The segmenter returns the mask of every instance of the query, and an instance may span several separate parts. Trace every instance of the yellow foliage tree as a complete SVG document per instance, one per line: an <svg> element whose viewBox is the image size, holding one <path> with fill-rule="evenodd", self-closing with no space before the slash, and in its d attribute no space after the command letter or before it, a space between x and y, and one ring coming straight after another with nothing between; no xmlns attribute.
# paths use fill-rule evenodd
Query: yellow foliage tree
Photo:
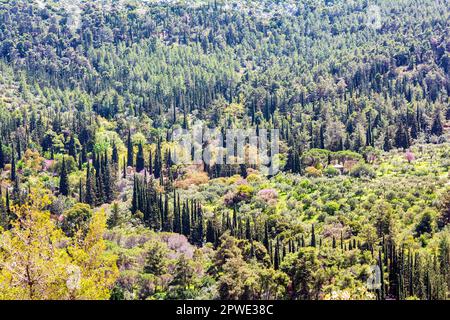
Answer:
<svg viewBox="0 0 450 320"><path fill-rule="evenodd" d="M5 231L0 231L0 299L27 300L92 299L109 299L110 290L118 275L118 270L116 264L116 257L105 252L106 247L103 238L103 234L106 228L106 214L102 211L95 213L89 226L89 230L84 238L76 236L72 239L66 237L62 231L58 229L50 217L50 212L39 210L48 202L48 198L44 197L39 204L32 203L12 208L17 218L12 224L12 229Z"/></svg>

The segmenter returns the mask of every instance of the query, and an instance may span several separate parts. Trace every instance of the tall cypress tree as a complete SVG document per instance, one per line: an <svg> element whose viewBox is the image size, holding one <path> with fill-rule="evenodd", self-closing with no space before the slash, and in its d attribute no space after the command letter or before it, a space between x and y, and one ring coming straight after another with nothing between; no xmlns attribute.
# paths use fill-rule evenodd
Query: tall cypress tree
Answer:
<svg viewBox="0 0 450 320"><path fill-rule="evenodd" d="M131 210L132 214L135 214L138 210L138 181L136 175L134 175L133 191L132 198L132 205Z"/></svg>
<svg viewBox="0 0 450 320"><path fill-rule="evenodd" d="M213 223L211 220L209 220L207 221L206 238L206 242L208 242L214 244L216 243L216 234Z"/></svg>
<svg viewBox="0 0 450 320"><path fill-rule="evenodd" d="M188 201L186 201L183 206L182 213L182 234L189 238L191 229L190 217Z"/></svg>
<svg viewBox="0 0 450 320"><path fill-rule="evenodd" d="M103 164L103 184L106 202L111 203L115 198L115 190L114 183L112 175L112 171L108 160L108 156L106 152L105 150L105 152Z"/></svg>
<svg viewBox="0 0 450 320"><path fill-rule="evenodd" d="M263 243L267 250L269 250L269 233L267 220L266 222L265 220L264 235Z"/></svg>
<svg viewBox="0 0 450 320"><path fill-rule="evenodd" d="M137 172L141 172L145 167L145 162L143 148L142 144L140 143L138 147L138 151L136 157L136 170Z"/></svg>
<svg viewBox="0 0 450 320"><path fill-rule="evenodd" d="M315 231L314 224L312 224L311 237L310 246L315 247L316 247L316 242Z"/></svg>
<svg viewBox="0 0 450 320"><path fill-rule="evenodd" d="M152 151L150 147L149 156L149 162L148 171L151 176L153 173L153 162Z"/></svg>
<svg viewBox="0 0 450 320"><path fill-rule="evenodd" d="M118 164L119 160L119 156L117 147L115 141L113 142L112 151L112 156L111 161L116 165Z"/></svg>
<svg viewBox="0 0 450 320"><path fill-rule="evenodd" d="M443 131L443 127L441 118L441 114L439 110L437 111L436 111L432 126L431 131L432 134L435 135L439 136L442 135Z"/></svg>
<svg viewBox="0 0 450 320"><path fill-rule="evenodd" d="M65 157L63 155L63 157L60 174L59 191L61 195L68 196L69 194L69 187L68 174L65 161Z"/></svg>
<svg viewBox="0 0 450 320"><path fill-rule="evenodd" d="M3 149L2 142L0 138L0 169L3 169L5 164L5 159Z"/></svg>
<svg viewBox="0 0 450 320"><path fill-rule="evenodd" d="M173 224L173 232L177 233L181 233L182 230L181 229L182 224L180 211L179 202L179 196L177 197L175 194L175 190L174 193L174 211L173 215L174 219Z"/></svg>
<svg viewBox="0 0 450 320"><path fill-rule="evenodd" d="M380 269L380 285L381 283L380 290L380 299L383 300L385 299L385 295L384 276L384 270L382 256L381 250L379 250L378 264Z"/></svg>
<svg viewBox="0 0 450 320"><path fill-rule="evenodd" d="M252 240L252 235L250 223L250 219L248 217L246 220L246 239L248 240Z"/></svg>
<svg viewBox="0 0 450 320"><path fill-rule="evenodd" d="M134 158L133 147L131 139L131 130L128 131L127 149L127 166L133 167L133 162Z"/></svg>
<svg viewBox="0 0 450 320"><path fill-rule="evenodd" d="M279 238L277 236L276 243L276 244L274 252L274 269L278 271L281 260L280 262L280 257L279 246L280 246L279 242Z"/></svg>
<svg viewBox="0 0 450 320"><path fill-rule="evenodd" d="M68 151L69 155L73 157L76 161L77 157L77 153L75 139L74 135L72 134L69 141L68 147Z"/></svg>
<svg viewBox="0 0 450 320"><path fill-rule="evenodd" d="M11 168L10 179L11 181L15 181L16 179L16 169L15 158L14 149L13 147L11 154Z"/></svg>
<svg viewBox="0 0 450 320"><path fill-rule="evenodd" d="M169 204L168 197L167 193L165 193L164 202L163 214L162 225L163 231L172 231L171 223L169 219Z"/></svg>
<svg viewBox="0 0 450 320"><path fill-rule="evenodd" d="M92 169L90 165L90 163L88 160L87 164L86 181L85 200L84 198L85 203L86 203L92 206L96 203L95 191L94 180Z"/></svg>
<svg viewBox="0 0 450 320"><path fill-rule="evenodd" d="M82 181L80 177L79 182L79 202L82 203L83 201L82 186Z"/></svg>
<svg viewBox="0 0 450 320"><path fill-rule="evenodd" d="M127 165L125 160L125 156L123 159L123 163L122 178L125 179L126 179L127 175Z"/></svg>

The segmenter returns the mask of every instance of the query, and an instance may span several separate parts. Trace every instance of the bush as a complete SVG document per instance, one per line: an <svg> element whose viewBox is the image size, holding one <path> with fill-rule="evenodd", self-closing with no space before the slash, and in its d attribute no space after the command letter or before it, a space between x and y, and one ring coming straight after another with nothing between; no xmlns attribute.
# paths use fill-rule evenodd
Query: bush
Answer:
<svg viewBox="0 0 450 320"><path fill-rule="evenodd" d="M322 171L317 169L314 167L310 166L305 169L305 175L309 177L318 177L322 176Z"/></svg>
<svg viewBox="0 0 450 320"><path fill-rule="evenodd" d="M81 203L77 203L71 208L65 212L62 218L62 223L61 228L67 235L71 237L75 235L80 230L83 234L87 232L90 220L92 216L92 211L89 205Z"/></svg>
<svg viewBox="0 0 450 320"><path fill-rule="evenodd" d="M332 166L329 166L322 172L326 175L324 176L331 177L338 176L340 174L339 170Z"/></svg>
<svg viewBox="0 0 450 320"><path fill-rule="evenodd" d="M357 165L350 171L350 175L353 177L360 178L364 177L373 178L377 177L376 176L376 174L372 167L366 164L361 163Z"/></svg>
<svg viewBox="0 0 450 320"><path fill-rule="evenodd" d="M334 215L340 208L340 204L334 201L330 201L326 203L324 207L324 211L330 215Z"/></svg>

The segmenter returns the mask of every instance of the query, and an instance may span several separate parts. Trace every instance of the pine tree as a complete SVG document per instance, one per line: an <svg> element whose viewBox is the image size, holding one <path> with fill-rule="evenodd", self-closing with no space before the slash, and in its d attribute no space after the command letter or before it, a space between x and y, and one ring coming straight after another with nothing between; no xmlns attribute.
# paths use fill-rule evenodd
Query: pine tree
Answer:
<svg viewBox="0 0 450 320"><path fill-rule="evenodd" d="M63 157L60 174L59 191L61 195L68 196L69 194L69 185L68 174L65 161L65 158Z"/></svg>

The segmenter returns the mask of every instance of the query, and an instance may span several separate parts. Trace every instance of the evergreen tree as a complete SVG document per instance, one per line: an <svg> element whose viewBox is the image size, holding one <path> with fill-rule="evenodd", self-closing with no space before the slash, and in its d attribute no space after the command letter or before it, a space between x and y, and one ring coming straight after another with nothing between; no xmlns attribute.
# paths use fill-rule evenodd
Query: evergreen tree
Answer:
<svg viewBox="0 0 450 320"><path fill-rule="evenodd" d="M11 154L11 168L10 179L11 181L15 181L16 179L16 167L15 158L14 149L13 147Z"/></svg>
<svg viewBox="0 0 450 320"><path fill-rule="evenodd" d="M311 235L311 237L310 246L315 247L316 247L316 242L315 231L314 224L312 224Z"/></svg>
<svg viewBox="0 0 450 320"><path fill-rule="evenodd" d="M119 156L117 147L115 142L113 142L112 151L112 156L111 160L116 166L119 162Z"/></svg>
<svg viewBox="0 0 450 320"><path fill-rule="evenodd" d="M438 136L442 135L443 133L443 129L441 112L438 110L435 114L433 122L431 129L431 134Z"/></svg>
<svg viewBox="0 0 450 320"><path fill-rule="evenodd" d="M77 153L75 139L73 134L72 134L69 141L68 148L68 154L74 158L76 161L77 157Z"/></svg>
<svg viewBox="0 0 450 320"><path fill-rule="evenodd" d="M90 162L88 161L87 163L86 180L85 197L84 202L92 206L96 203L95 188L93 168L90 167Z"/></svg>
<svg viewBox="0 0 450 320"><path fill-rule="evenodd" d="M63 157L60 174L59 191L61 195L68 196L69 194L69 188L68 171L66 167L65 157Z"/></svg>
<svg viewBox="0 0 450 320"><path fill-rule="evenodd" d="M137 172L141 172L145 167L145 162L143 148L142 144L139 144L138 149L138 151L136 157L136 170Z"/></svg>
<svg viewBox="0 0 450 320"><path fill-rule="evenodd" d="M191 232L191 223L190 219L189 206L187 201L186 203L184 203L182 211L182 234L186 236L187 237L189 237Z"/></svg>
<svg viewBox="0 0 450 320"><path fill-rule="evenodd" d="M174 191L174 211L173 218L174 216L173 227L173 232L181 234L182 230L181 225L182 227L181 214L179 204L179 196L176 196Z"/></svg>
<svg viewBox="0 0 450 320"><path fill-rule="evenodd" d="M4 154L3 147L1 139L0 140L0 170L4 168L5 163L5 159Z"/></svg>
<svg viewBox="0 0 450 320"><path fill-rule="evenodd" d="M128 131L127 148L127 166L132 167L133 167L133 160L134 156L133 149L133 145L131 139L131 130Z"/></svg>

